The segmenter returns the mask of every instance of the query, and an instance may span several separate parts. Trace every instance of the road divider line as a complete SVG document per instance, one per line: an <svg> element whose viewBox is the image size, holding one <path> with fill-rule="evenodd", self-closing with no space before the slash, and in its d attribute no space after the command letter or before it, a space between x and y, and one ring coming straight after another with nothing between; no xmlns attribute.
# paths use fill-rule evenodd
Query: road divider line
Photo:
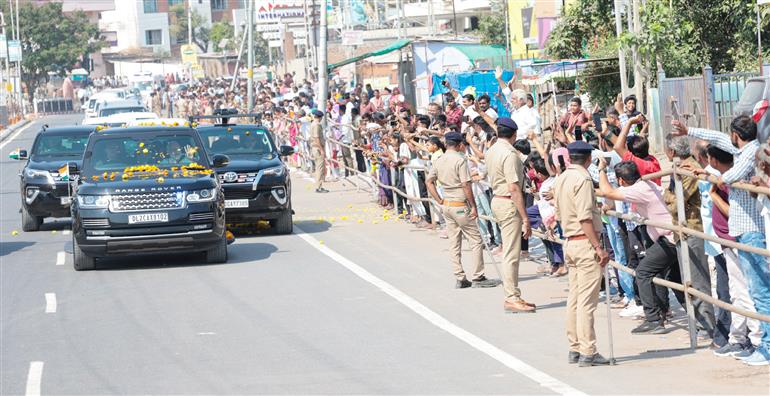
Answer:
<svg viewBox="0 0 770 396"><path fill-rule="evenodd" d="M30 363L27 379L25 394L27 396L39 396L41 393L41 384L44 362L40 361L34 361Z"/></svg>
<svg viewBox="0 0 770 396"><path fill-rule="evenodd" d="M538 369L528 364L453 323L405 293L333 250L322 244L316 239L295 225L295 229L299 231L297 235L311 246L347 269L365 281L373 285L435 326L441 329L520 374L525 376L546 388L561 395L585 396L586 394Z"/></svg>
<svg viewBox="0 0 770 396"><path fill-rule="evenodd" d="M56 294L54 293L45 293L46 306L45 311L47 313L56 313L57 309L57 303Z"/></svg>
<svg viewBox="0 0 770 396"><path fill-rule="evenodd" d="M65 263L65 252L63 251L61 251L57 253L56 261L56 265L58 266L66 264Z"/></svg>
<svg viewBox="0 0 770 396"><path fill-rule="evenodd" d="M19 135L34 124L33 122L29 122L28 124L17 130L10 136L0 144L0 149L2 149L8 144L14 140Z"/></svg>

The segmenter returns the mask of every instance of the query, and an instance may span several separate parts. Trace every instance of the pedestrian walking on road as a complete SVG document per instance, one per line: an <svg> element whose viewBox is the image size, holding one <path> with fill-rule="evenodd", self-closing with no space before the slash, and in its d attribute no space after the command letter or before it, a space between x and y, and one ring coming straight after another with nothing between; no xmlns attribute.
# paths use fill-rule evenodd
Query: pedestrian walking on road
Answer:
<svg viewBox="0 0 770 396"><path fill-rule="evenodd" d="M485 155L488 176L494 195L491 205L491 210L500 227L502 240L503 258L501 265L503 269L503 283L506 295L504 303L504 310L511 313L530 312L535 312L536 306L521 299L521 292L518 286L519 280L519 267L522 236L528 239L531 233L529 220L526 214L523 191L524 179L524 165L513 147L512 142L516 135L518 127L514 121L506 117L502 117L497 119L497 141L489 149Z"/></svg>
<svg viewBox="0 0 770 396"><path fill-rule="evenodd" d="M464 153L463 136L457 132L450 132L445 135L447 152L435 161L426 180L426 186L431 195L441 206L447 225L447 233L449 237L451 261L456 279L456 288L479 287L494 287L499 284L499 280L487 279L484 273L483 248L481 235L476 221L478 216L476 204L471 185L471 176ZM473 256L474 273L471 282L467 278L461 262L463 236L469 241ZM439 194L436 187L436 180L441 184L444 194L444 199Z"/></svg>
<svg viewBox="0 0 770 396"><path fill-rule="evenodd" d="M315 165L314 176L316 180L315 192L320 193L330 192L323 187L326 172L325 159L325 140L321 121L324 116L324 113L316 109L313 113L313 121L310 127L310 133L311 147L314 164Z"/></svg>
<svg viewBox="0 0 770 396"><path fill-rule="evenodd" d="M566 241L564 247L565 265L569 267L569 290L567 302L567 313L566 330L570 348L568 356L569 363L578 363L580 367L599 365L608 365L609 361L597 353L594 325L594 313L598 303L602 277L602 270L609 260L609 256L600 243L600 233L602 229L602 222L596 203L596 197L592 179L586 168L590 165L592 148L587 142L577 141L568 145L571 165L556 179L553 187L557 213ZM602 167L601 172L607 171Z"/></svg>

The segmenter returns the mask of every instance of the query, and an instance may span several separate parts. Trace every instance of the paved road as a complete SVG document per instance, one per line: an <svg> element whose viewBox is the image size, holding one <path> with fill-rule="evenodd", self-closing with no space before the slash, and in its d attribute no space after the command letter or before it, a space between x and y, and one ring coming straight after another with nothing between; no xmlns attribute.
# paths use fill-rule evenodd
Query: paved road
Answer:
<svg viewBox="0 0 770 396"><path fill-rule="evenodd" d="M309 183L299 174L294 173L294 206L297 211L297 233L279 237L266 232L239 236L225 265L205 265L200 256L149 256L105 261L96 272L75 272L71 265L71 246L67 220L46 223L43 232L11 234L20 228L17 174L22 164L6 159L12 148L28 148L40 124L59 125L77 122L77 116L56 116L37 121L0 150L0 394L22 394L39 389L43 394L104 394L385 393L477 394L632 393L693 393L768 394L768 369L746 368L733 361L714 358L708 351L689 352L683 329L660 337L629 337L633 322L614 320L618 367L581 369L566 364L563 316L566 282L535 277L532 262L523 269L524 290L541 308L537 315L503 315L500 289L455 290L446 259L446 244L430 232L418 231L372 207L368 195L345 183L331 183L332 194L321 196L309 192ZM602 352L606 352L606 318L598 317ZM496 266L490 265L487 273L496 276Z"/></svg>

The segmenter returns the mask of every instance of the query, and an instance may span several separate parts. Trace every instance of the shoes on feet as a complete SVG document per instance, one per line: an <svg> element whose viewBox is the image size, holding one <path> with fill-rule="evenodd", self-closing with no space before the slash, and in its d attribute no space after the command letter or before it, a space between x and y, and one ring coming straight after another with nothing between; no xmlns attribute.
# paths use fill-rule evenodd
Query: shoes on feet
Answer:
<svg viewBox="0 0 770 396"><path fill-rule="evenodd" d="M483 275L476 279L472 280L472 288L486 288L495 287L503 283L498 279L488 279Z"/></svg>
<svg viewBox="0 0 770 396"><path fill-rule="evenodd" d="M568 363L571 364L577 364L579 361L580 357L580 353L575 351L569 351L568 356Z"/></svg>
<svg viewBox="0 0 770 396"><path fill-rule="evenodd" d="M656 321L652 322L646 321L631 331L632 334L662 334L666 332L665 327L663 321Z"/></svg>
<svg viewBox="0 0 770 396"><path fill-rule="evenodd" d="M591 356L580 355L578 363L579 367L586 367L604 365L609 365L611 362L599 354L597 353Z"/></svg>
<svg viewBox="0 0 770 396"><path fill-rule="evenodd" d="M455 288L458 289L467 288L472 286L472 282L466 279L461 279L463 280L458 280L457 279Z"/></svg>

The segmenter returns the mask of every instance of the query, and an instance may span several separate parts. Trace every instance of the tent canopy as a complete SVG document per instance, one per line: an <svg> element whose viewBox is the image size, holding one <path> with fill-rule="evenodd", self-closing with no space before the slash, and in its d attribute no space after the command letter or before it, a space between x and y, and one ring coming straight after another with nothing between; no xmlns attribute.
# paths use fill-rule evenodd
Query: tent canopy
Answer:
<svg viewBox="0 0 770 396"><path fill-rule="evenodd" d="M413 41L409 39L401 39L384 48L374 51L365 53L342 61L337 63L328 65L328 70L330 71L339 67L370 57L383 55L402 48L410 44Z"/></svg>

